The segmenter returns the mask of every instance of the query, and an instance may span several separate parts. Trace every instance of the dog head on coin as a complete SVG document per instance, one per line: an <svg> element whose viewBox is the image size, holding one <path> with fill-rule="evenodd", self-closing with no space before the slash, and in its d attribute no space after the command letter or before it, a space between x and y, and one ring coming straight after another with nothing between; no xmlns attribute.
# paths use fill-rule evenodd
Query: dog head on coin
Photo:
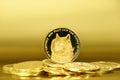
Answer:
<svg viewBox="0 0 120 80"><path fill-rule="evenodd" d="M60 53L61 52L62 53L66 51L73 51L73 50L70 38L70 34L66 35L68 36L62 37L61 37L57 34L56 33L56 37L57 38L53 39L51 46L51 51L56 53Z"/></svg>
<svg viewBox="0 0 120 80"><path fill-rule="evenodd" d="M58 58L56 59L60 58L64 58L65 56L66 59L70 59L70 61L73 57L73 50L74 50L71 43L71 38L70 34L69 34L64 37L60 37L56 32L56 36L52 41L51 45L52 59Z"/></svg>

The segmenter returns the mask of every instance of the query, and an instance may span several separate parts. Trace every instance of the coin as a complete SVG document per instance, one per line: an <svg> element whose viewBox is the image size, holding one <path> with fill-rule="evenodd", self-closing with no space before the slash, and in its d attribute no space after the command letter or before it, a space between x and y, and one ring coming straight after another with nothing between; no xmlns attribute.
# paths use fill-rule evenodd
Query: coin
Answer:
<svg viewBox="0 0 120 80"><path fill-rule="evenodd" d="M63 64L59 64L54 62L50 59L44 59L43 62L46 66L54 67L57 68L55 67L59 67L63 68Z"/></svg>
<svg viewBox="0 0 120 80"><path fill-rule="evenodd" d="M108 64L109 65L114 69L119 69L120 67L120 63L114 62L106 62L100 61L100 63Z"/></svg>
<svg viewBox="0 0 120 80"><path fill-rule="evenodd" d="M15 74L19 76L35 76L39 75L42 70L44 65L43 65L42 61L24 61L26 62L22 62L14 64L13 65L13 69L12 74Z"/></svg>
<svg viewBox="0 0 120 80"><path fill-rule="evenodd" d="M79 54L80 43L79 39L75 33L71 30L66 28L58 28L53 30L47 35L47 36L44 43L44 47L47 57L53 61L57 63L65 63L74 61L78 56Z"/></svg>
<svg viewBox="0 0 120 80"><path fill-rule="evenodd" d="M64 69L69 70L75 72L85 72L89 71L98 70L99 68L99 67L95 65L95 66L89 63L83 62L70 62L72 63L68 63L64 64Z"/></svg>
<svg viewBox="0 0 120 80"><path fill-rule="evenodd" d="M3 72L6 73L11 74L11 73L13 70L13 64L7 64L8 65L4 65L2 68Z"/></svg>
<svg viewBox="0 0 120 80"><path fill-rule="evenodd" d="M66 63L62 64L53 62L51 59L45 59L42 61L28 61L22 62L11 64L5 65L2 67L3 71L4 72L10 74L14 74L22 77L33 76L37 76L46 74L46 71L50 76L53 75L51 76L65 75L69 76L73 75L77 76L78 75L83 75L87 74L93 76L99 75L99 74L108 72L113 70L116 69L120 68L120 64L115 62L109 62L101 61L88 63L86 62L74 62Z"/></svg>
<svg viewBox="0 0 120 80"><path fill-rule="evenodd" d="M101 61L97 61L99 62L91 62L91 64L96 65L100 67L100 71L101 73L105 73L113 70L117 68L120 68L120 64L119 63L109 62Z"/></svg>

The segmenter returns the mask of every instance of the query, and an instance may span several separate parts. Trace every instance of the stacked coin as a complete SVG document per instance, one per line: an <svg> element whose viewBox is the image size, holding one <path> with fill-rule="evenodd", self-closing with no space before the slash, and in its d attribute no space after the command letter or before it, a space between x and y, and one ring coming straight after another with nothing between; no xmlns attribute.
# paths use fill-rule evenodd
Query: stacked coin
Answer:
<svg viewBox="0 0 120 80"><path fill-rule="evenodd" d="M44 61L43 59L43 63L47 66L45 67L44 67L43 71L48 72L49 75L70 75L74 73L70 71L64 69L64 64L59 64L54 62L49 59L45 59Z"/></svg>
<svg viewBox="0 0 120 80"><path fill-rule="evenodd" d="M100 71L98 72L102 73L106 73L112 71L116 69L119 69L120 68L120 64L115 62L107 62L103 61L99 61L97 62L91 62L91 64L95 65L100 67Z"/></svg>
<svg viewBox="0 0 120 80"><path fill-rule="evenodd" d="M24 61L26 62L22 62L13 64L4 65L3 68L3 72L11 74L14 74L20 76L38 76L40 73L40 71L41 73L44 65L42 62L43 61Z"/></svg>
<svg viewBox="0 0 120 80"><path fill-rule="evenodd" d="M70 71L76 72L85 73L89 71L92 71L99 70L99 67L97 65L93 65L85 62L71 62L73 63L68 63L64 64L64 68Z"/></svg>
<svg viewBox="0 0 120 80"><path fill-rule="evenodd" d="M113 62L109 62L101 61L88 63L86 62L72 62L68 63L60 64L54 62L49 59L46 59L42 61L28 61L12 64L5 65L3 66L3 70L5 73L18 75L19 76L37 76L44 75L43 72L47 73L47 75L70 75L68 76L73 75L79 75L94 74L98 73L97 74L102 72L103 73L115 70L116 69L120 68L120 64L118 63Z"/></svg>
<svg viewBox="0 0 120 80"><path fill-rule="evenodd" d="M13 64L6 64L8 65L4 65L3 68L3 72L6 73L11 74L11 73L13 70Z"/></svg>
<svg viewBox="0 0 120 80"><path fill-rule="evenodd" d="M47 66L44 68L44 72L45 71L51 74L58 75L77 75L83 73L88 73L99 70L99 66L93 65L89 63L83 62L74 62L62 64L60 64L53 62L49 59L45 59L44 61L43 59L43 63Z"/></svg>

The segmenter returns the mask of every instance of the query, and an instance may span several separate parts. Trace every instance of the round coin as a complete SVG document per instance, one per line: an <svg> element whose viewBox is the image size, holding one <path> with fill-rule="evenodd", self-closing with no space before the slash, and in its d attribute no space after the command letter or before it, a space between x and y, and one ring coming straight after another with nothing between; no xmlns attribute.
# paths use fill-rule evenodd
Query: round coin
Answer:
<svg viewBox="0 0 120 80"><path fill-rule="evenodd" d="M44 60L43 61L43 62L46 66L58 68L59 67L63 68L63 64L59 64L54 62L50 59L46 59Z"/></svg>
<svg viewBox="0 0 120 80"><path fill-rule="evenodd" d="M109 65L114 69L119 69L120 67L120 63L114 62L105 62L101 61L101 63L108 64Z"/></svg>
<svg viewBox="0 0 120 80"><path fill-rule="evenodd" d="M59 28L52 30L47 36L44 43L44 47L47 57L57 63L65 63L73 61L78 57L79 53L80 42L78 37L77 36L72 30L65 28Z"/></svg>
<svg viewBox="0 0 120 80"><path fill-rule="evenodd" d="M103 73L111 71L115 69L115 68L119 68L119 64L111 62L97 61L99 62L93 62L90 64L96 65L100 67L100 72Z"/></svg>
<svg viewBox="0 0 120 80"><path fill-rule="evenodd" d="M99 68L98 66L95 66L89 63L83 62L71 62L73 63L68 63L64 64L64 68L67 70L68 70L76 72L86 72L96 70L100 69Z"/></svg>
<svg viewBox="0 0 120 80"><path fill-rule="evenodd" d="M12 74L15 74L19 76L35 76L39 75L42 70L44 66L42 62L43 61L27 61L23 62L17 63L13 65L13 70Z"/></svg>
<svg viewBox="0 0 120 80"><path fill-rule="evenodd" d="M47 71L49 75L70 75L70 72L67 71L62 68L57 67L59 68L55 67L57 68L53 67L55 68L51 67L46 67L48 66L44 67L43 71L44 70L46 73Z"/></svg>
<svg viewBox="0 0 120 80"><path fill-rule="evenodd" d="M13 64L7 64L8 65L4 65L2 68L3 72L6 73L11 74L11 73L13 70Z"/></svg>

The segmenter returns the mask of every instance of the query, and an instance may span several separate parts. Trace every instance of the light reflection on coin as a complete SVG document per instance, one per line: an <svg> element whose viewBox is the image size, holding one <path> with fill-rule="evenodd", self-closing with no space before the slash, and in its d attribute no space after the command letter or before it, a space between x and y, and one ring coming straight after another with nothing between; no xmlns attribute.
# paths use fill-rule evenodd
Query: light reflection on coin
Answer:
<svg viewBox="0 0 120 80"><path fill-rule="evenodd" d="M111 71L117 69L115 68L120 68L120 64L119 63L111 62L97 61L99 62L93 62L90 64L96 65L100 67L100 72L103 73Z"/></svg>
<svg viewBox="0 0 120 80"><path fill-rule="evenodd" d="M120 68L120 64L115 62L107 62L101 61L103 62L99 61L102 63L110 65L113 69L117 69Z"/></svg>
<svg viewBox="0 0 120 80"><path fill-rule="evenodd" d="M55 76L50 79L51 80L76 80L87 79L91 76L89 75L82 75L78 76Z"/></svg>
<svg viewBox="0 0 120 80"><path fill-rule="evenodd" d="M39 76L32 77L30 76L19 76L13 75L11 76L13 80L43 80L44 78L43 79Z"/></svg>
<svg viewBox="0 0 120 80"><path fill-rule="evenodd" d="M25 61L27 62L23 62L12 64L4 65L3 68L2 68L4 73L10 74L14 74L20 76L37 76L41 73L40 72L44 71L42 70L44 65L43 64L41 61Z"/></svg>
<svg viewBox="0 0 120 80"><path fill-rule="evenodd" d="M64 64L65 67L64 68L71 71L78 72L85 72L89 71L98 70L100 68L97 66L95 66L91 64L83 62L71 62L73 63L68 63Z"/></svg>
<svg viewBox="0 0 120 80"><path fill-rule="evenodd" d="M43 63L40 61L26 61L28 62L24 62L18 63L13 65L14 69L14 74L22 76L36 76L41 72L43 67Z"/></svg>
<svg viewBox="0 0 120 80"><path fill-rule="evenodd" d="M35 69L40 69L41 71L43 64L43 62L41 61L27 61L23 62L17 63L13 65L14 69L32 69L30 70Z"/></svg>
<svg viewBox="0 0 120 80"><path fill-rule="evenodd" d="M63 64L59 64L54 62L50 59L47 59L43 60L43 63L48 66L53 67L57 68L55 67L59 67L63 68Z"/></svg>
<svg viewBox="0 0 120 80"><path fill-rule="evenodd" d="M4 65L3 68L2 68L4 73L6 73L11 74L11 73L13 70L13 64L6 64L8 65Z"/></svg>
<svg viewBox="0 0 120 80"><path fill-rule="evenodd" d="M58 76L62 75L66 76L64 75L69 76L80 76L89 74L87 75L92 76L100 75L102 72L102 74L116 69L117 68L120 68L119 65L120 67L120 64L118 63L113 62L109 62L101 61L88 63L86 62L74 62L62 64L54 63L56 62L51 61L51 59L46 59L42 61L28 61L12 64L4 65L3 68L3 72L10 74L13 74L23 77L36 76L45 75L47 74L51 76ZM79 77L75 77L76 79Z"/></svg>

